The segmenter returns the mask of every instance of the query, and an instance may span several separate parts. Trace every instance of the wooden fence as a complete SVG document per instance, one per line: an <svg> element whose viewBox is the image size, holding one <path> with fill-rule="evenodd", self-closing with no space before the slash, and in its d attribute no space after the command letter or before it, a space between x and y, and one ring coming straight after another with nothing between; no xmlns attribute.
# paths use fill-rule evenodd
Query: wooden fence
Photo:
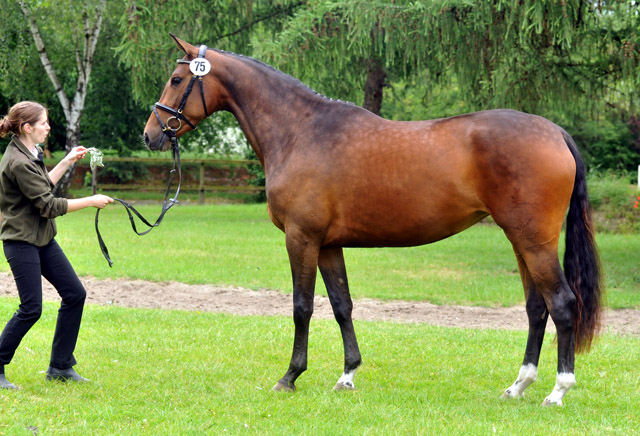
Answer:
<svg viewBox="0 0 640 436"><path fill-rule="evenodd" d="M260 165L258 160L205 159L204 159L181 159L183 178L182 191L195 191L199 193L199 202L204 205L205 192L224 192L255 193L266 190L264 186L258 186L248 185L248 177L234 178L233 176L237 168L244 169L245 165L255 164ZM92 181L91 185L93 194L97 192L98 188L105 190L153 190L164 191L167 187L161 183L124 183L98 183L98 174L103 168L97 167L92 172L91 177ZM174 159L162 158L111 157L103 156L103 162L106 167L111 163L141 163L151 166L155 165L171 167ZM226 180L222 183L208 184L206 174L207 167L227 168L232 180ZM189 172L189 177L185 177L185 169L194 166L198 168L197 177Z"/></svg>

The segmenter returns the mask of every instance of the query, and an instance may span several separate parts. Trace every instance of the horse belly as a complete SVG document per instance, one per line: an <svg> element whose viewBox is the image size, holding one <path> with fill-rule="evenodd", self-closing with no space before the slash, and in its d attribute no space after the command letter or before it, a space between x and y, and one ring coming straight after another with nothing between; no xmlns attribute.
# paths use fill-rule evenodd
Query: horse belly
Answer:
<svg viewBox="0 0 640 436"><path fill-rule="evenodd" d="M486 212L476 207L470 207L464 203L428 201L416 202L392 202L369 207L350 208L346 210L333 221L329 227L323 245L338 245L348 247L396 247L422 245L439 241L462 231L476 223L488 215Z"/></svg>

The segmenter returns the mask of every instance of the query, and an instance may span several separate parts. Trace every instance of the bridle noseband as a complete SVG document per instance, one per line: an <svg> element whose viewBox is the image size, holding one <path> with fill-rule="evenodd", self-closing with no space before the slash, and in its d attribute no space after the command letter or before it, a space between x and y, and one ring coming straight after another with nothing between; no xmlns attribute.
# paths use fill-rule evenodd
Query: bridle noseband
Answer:
<svg viewBox="0 0 640 436"><path fill-rule="evenodd" d="M200 82L200 91L205 117L209 115L205 100L202 80L203 75L191 68L193 75L183 96L178 109L172 108L157 101L153 107L153 111L164 134L170 138L173 155L173 166L167 188L165 192L162 210L156 221L152 224L147 220L130 204L124 200L117 198L112 198L116 201L122 204L127 212L134 232L139 235L143 235L148 233L160 224L168 210L174 205L178 203L177 197L180 191L181 183L181 176L179 146L177 136L177 131L182 127L182 121L185 121L194 131L197 127L184 116L182 112L196 80ZM110 258L108 250L99 231L99 217L100 209L97 209L95 219L95 227L99 244L102 252L110 267L114 264ZM178 177L178 183L175 194L173 198L169 198L172 182L177 171ZM138 231L133 216L134 214L149 228L145 231ZM158 112L158 108L172 115L167 120L164 124ZM207 48L205 45L201 45L196 59L204 58ZM183 64L189 64L194 61L179 59L176 63ZM177 121L177 127L175 127L174 121Z"/></svg>
<svg viewBox="0 0 640 436"><path fill-rule="evenodd" d="M205 115L205 117L209 115L204 94L203 84L202 80L204 76L194 73L184 93L178 108L176 109L156 101L153 107L153 111L163 132L168 135L172 142L177 138L176 132L182 127L182 121L185 121L195 131L196 125L186 118L182 112L197 78L200 86L200 93ZM166 121L166 125L159 116L158 108L172 115ZM199 49L198 58L204 58L207 49L207 45L201 45ZM179 64L189 64L194 61L180 59L176 61ZM172 121L177 121L177 127L171 127Z"/></svg>

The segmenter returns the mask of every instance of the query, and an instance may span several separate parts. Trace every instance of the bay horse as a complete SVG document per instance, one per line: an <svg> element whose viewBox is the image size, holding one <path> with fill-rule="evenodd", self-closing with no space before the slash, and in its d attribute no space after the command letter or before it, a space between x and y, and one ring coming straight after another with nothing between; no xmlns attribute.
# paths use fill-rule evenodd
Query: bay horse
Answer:
<svg viewBox="0 0 640 436"><path fill-rule="evenodd" d="M171 35L183 53L145 127L144 140L151 150L167 150L173 138L190 130L211 113L221 110L232 112L265 170L268 214L275 225L284 232L293 280L294 345L289 368L273 390L294 391L297 378L307 369L308 336L317 270L321 273L343 339L345 368L334 389L354 389L354 376L362 360L352 322L352 305L342 247L414 246L436 242L464 230L490 215L513 246L524 289L529 327L524 359L516 380L502 395L506 398L519 398L536 378L540 352L549 314L557 327L557 383L542 405L562 405L563 396L575 385L574 352L587 351L600 328L603 288L586 187L585 167L573 139L562 128L541 117L512 110L492 110L427 121L398 122L386 120L358 106L319 95L295 79L253 58L192 45ZM567 208L564 273L559 261L558 244Z"/></svg>

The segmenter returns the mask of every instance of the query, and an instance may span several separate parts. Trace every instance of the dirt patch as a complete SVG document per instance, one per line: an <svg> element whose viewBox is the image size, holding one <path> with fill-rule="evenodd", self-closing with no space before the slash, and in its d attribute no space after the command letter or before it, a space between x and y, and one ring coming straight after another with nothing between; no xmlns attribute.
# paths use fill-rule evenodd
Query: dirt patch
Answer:
<svg viewBox="0 0 640 436"><path fill-rule="evenodd" d="M210 285L191 285L175 282L151 282L140 280L108 279L104 280L83 276L82 281L87 291L89 304L142 308L185 310L208 312L219 312L239 315L292 316L292 295L267 289L255 291L237 287L222 287ZM400 301L386 301L370 299L359 299L354 301L353 318L359 320L422 323L450 327L493 329L526 330L528 324L524 307L496 308L456 306L439 306L424 302ZM605 314L605 331L620 334L640 336L640 310L625 309L621 310L607 310ZM328 298L316 295L314 306L314 318L333 318ZM0 296L16 296L15 284L11 274L0 272ZM43 279L43 294L46 301L59 301L56 290ZM548 330L554 330L550 322Z"/></svg>

